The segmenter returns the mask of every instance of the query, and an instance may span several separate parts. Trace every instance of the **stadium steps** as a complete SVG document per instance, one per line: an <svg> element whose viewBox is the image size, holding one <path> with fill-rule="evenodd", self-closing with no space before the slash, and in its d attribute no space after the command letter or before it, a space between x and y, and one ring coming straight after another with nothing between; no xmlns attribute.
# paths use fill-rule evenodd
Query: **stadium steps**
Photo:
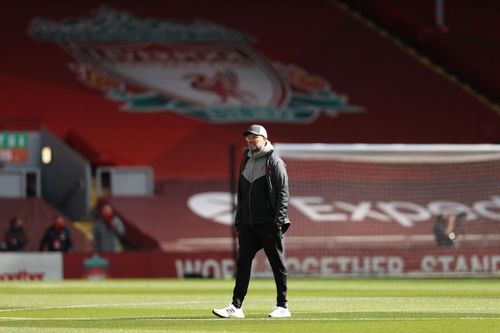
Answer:
<svg viewBox="0 0 500 333"><path fill-rule="evenodd" d="M92 230L93 230L94 221L88 220L82 220L80 221L75 221L73 224L74 227L82 233L87 241L92 241L93 239L93 234Z"/></svg>

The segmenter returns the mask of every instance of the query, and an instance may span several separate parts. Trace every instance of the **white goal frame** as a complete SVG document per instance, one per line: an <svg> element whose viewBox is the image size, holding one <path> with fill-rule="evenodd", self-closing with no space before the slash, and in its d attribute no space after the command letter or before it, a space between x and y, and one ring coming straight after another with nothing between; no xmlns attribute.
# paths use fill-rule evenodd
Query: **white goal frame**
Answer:
<svg viewBox="0 0 500 333"><path fill-rule="evenodd" d="M364 143L346 144L337 144L315 143L310 144L290 143L274 143L275 153L287 163L287 159L294 160L314 161L351 162L411 165L415 164L427 168L424 164L455 164L474 162L491 162L500 161L500 144L368 144ZM370 257L372 251L385 251L391 248L391 244L409 244L404 248L393 248L395 252L409 253L418 252L418 256L425 254L423 261L437 257L441 254L447 258L453 258L459 260L467 260L467 250L471 253L472 260L493 258L499 260L496 254L500 250L496 244L500 244L500 233L498 229L492 230L492 234L472 234L462 235L460 241L471 243L491 244L492 247L481 245L477 247L444 249L435 247L433 234L407 234L355 235L345 234L321 235L315 236L315 245L325 253L312 255L307 260L324 257L327 262L337 260L337 253L349 256ZM498 266L496 271L454 271L430 272L424 270L406 272L400 276L499 276ZM296 235L287 235L288 250L301 251L301 243L305 243L304 251L310 251L310 236ZM374 243L371 248L358 250L354 247L351 251L349 247L344 245L359 241L359 244ZM494 255L481 255L489 247ZM332 274L319 272L319 275L329 276ZM343 274L334 272L333 276ZM337 202L330 205L337 207ZM356 276L364 274L351 273ZM431 243L432 247L424 247Z"/></svg>
<svg viewBox="0 0 500 333"><path fill-rule="evenodd" d="M296 157L300 156L303 153L307 153L308 158L314 158L316 155L318 159L331 158L338 160L384 162L422 162L431 163L454 162L481 161L500 158L500 144L366 144L362 143L350 144L328 144L322 143L304 144L274 143L275 152L280 156L285 154ZM365 153L372 153L373 155L367 158Z"/></svg>

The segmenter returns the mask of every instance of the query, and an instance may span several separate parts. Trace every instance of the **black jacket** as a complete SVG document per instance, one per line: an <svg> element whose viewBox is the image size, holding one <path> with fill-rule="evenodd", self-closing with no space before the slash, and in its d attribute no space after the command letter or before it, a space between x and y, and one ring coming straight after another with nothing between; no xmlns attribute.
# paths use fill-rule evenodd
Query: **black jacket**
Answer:
<svg viewBox="0 0 500 333"><path fill-rule="evenodd" d="M288 204L290 199L286 166L282 159L273 154L273 150L269 151L264 158L266 158L266 164L265 176L251 183L242 176L243 170L249 159L248 153L248 149L245 149L240 167L240 177L238 189L235 222L236 228L244 224L256 224L273 223L281 228L284 234L290 225L290 221L288 215Z"/></svg>
<svg viewBox="0 0 500 333"><path fill-rule="evenodd" d="M50 251L54 251L67 252L72 249L72 242L69 229L65 227L61 229L58 229L51 225L46 231L40 243L39 250L44 251L46 247Z"/></svg>
<svg viewBox="0 0 500 333"><path fill-rule="evenodd" d="M5 233L4 240L5 238L6 251L24 251L25 248L28 242L28 241L24 228L9 228L9 230Z"/></svg>

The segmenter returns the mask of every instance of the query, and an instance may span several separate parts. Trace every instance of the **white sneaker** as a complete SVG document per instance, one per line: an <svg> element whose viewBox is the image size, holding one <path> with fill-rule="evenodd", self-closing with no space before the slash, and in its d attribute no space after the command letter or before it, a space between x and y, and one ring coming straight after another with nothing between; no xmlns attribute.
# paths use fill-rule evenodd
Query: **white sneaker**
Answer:
<svg viewBox="0 0 500 333"><path fill-rule="evenodd" d="M279 318L284 318L291 317L291 313L288 308L280 307L275 307L271 313L269 313L268 317Z"/></svg>
<svg viewBox="0 0 500 333"><path fill-rule="evenodd" d="M221 318L245 318L242 308L237 308L232 304L231 303L228 307L221 309L213 309L212 312L215 315Z"/></svg>

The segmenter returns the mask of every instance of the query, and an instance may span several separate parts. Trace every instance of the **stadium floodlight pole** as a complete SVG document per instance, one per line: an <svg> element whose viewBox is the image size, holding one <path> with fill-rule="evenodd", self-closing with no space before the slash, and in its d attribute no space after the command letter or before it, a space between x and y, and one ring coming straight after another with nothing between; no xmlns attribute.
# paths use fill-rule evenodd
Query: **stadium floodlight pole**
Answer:
<svg viewBox="0 0 500 333"><path fill-rule="evenodd" d="M233 220L233 224L231 226L232 249L232 253L235 264L237 260L237 239L236 230L234 224L234 219L236 212L236 195L237 191L236 180L236 176L235 165L236 167L235 159L236 155L235 152L237 148L235 144L231 144L229 147L229 185L231 209L231 215ZM236 274L236 269L233 273Z"/></svg>

